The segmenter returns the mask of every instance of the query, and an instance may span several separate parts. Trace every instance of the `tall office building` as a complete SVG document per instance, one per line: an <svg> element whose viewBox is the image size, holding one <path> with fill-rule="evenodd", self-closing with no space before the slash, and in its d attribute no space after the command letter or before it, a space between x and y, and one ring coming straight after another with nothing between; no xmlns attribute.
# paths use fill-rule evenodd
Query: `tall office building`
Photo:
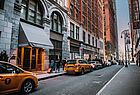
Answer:
<svg viewBox="0 0 140 95"><path fill-rule="evenodd" d="M116 10L116 4L115 0L104 0L104 33L105 49L105 56L106 60L116 60L117 57L118 59L118 40L117 25Z"/></svg>

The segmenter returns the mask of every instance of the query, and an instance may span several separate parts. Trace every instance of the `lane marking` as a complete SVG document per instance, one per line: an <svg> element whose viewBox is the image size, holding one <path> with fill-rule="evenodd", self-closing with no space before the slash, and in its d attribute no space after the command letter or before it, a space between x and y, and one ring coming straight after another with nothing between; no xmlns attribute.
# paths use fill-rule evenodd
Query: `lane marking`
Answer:
<svg viewBox="0 0 140 95"><path fill-rule="evenodd" d="M106 85L105 83L104 87L95 95L100 95L107 86L108 85L109 85L114 78L121 72L124 67L122 67L111 79L109 82L108 81Z"/></svg>

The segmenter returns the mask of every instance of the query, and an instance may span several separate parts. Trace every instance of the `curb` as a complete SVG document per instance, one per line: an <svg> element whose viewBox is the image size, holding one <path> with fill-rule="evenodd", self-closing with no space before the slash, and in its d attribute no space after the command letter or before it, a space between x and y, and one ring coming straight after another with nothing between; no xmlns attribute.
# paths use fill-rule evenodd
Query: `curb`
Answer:
<svg viewBox="0 0 140 95"><path fill-rule="evenodd" d="M62 73L60 74L54 75L41 78L38 79L38 81L45 80L46 79L53 78L59 76L65 75L67 73Z"/></svg>

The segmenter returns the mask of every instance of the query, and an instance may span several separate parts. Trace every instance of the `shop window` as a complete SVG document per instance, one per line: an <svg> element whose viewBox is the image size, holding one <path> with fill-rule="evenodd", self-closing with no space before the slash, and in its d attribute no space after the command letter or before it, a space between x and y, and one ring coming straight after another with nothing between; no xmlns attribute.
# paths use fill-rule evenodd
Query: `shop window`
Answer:
<svg viewBox="0 0 140 95"><path fill-rule="evenodd" d="M51 29L56 32L61 33L62 33L62 19L59 14L60 13L57 13L53 12L51 18Z"/></svg>
<svg viewBox="0 0 140 95"><path fill-rule="evenodd" d="M0 0L0 9L4 9L4 4L5 0Z"/></svg>
<svg viewBox="0 0 140 95"><path fill-rule="evenodd" d="M35 23L41 25L42 25L42 21L43 13L41 8L42 8L39 3L40 2L36 2L33 0L22 0L21 11L21 18L25 20L27 20L33 23Z"/></svg>

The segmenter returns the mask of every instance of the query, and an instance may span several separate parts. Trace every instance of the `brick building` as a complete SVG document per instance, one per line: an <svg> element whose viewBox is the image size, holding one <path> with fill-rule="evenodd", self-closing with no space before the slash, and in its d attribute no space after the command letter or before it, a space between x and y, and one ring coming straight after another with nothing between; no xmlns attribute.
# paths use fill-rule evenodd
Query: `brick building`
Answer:
<svg viewBox="0 0 140 95"><path fill-rule="evenodd" d="M103 49L104 45L103 40L103 14L102 16L103 8L103 1L101 0L67 0L68 14L68 19L69 17L68 24L68 28L69 26L68 32L69 30L69 35L68 40L69 44L70 58L74 59L74 58L78 57L86 59L88 59L103 58L104 56Z"/></svg>
<svg viewBox="0 0 140 95"><path fill-rule="evenodd" d="M113 60L117 58L118 56L118 41L117 26L116 11L115 0L104 0L104 24L105 22L104 27L104 33L105 49L105 55L107 60Z"/></svg>
<svg viewBox="0 0 140 95"><path fill-rule="evenodd" d="M129 8L130 22L131 33L132 47L132 58L136 57L134 58L136 58L136 62L140 67L140 0L128 0L129 4Z"/></svg>

